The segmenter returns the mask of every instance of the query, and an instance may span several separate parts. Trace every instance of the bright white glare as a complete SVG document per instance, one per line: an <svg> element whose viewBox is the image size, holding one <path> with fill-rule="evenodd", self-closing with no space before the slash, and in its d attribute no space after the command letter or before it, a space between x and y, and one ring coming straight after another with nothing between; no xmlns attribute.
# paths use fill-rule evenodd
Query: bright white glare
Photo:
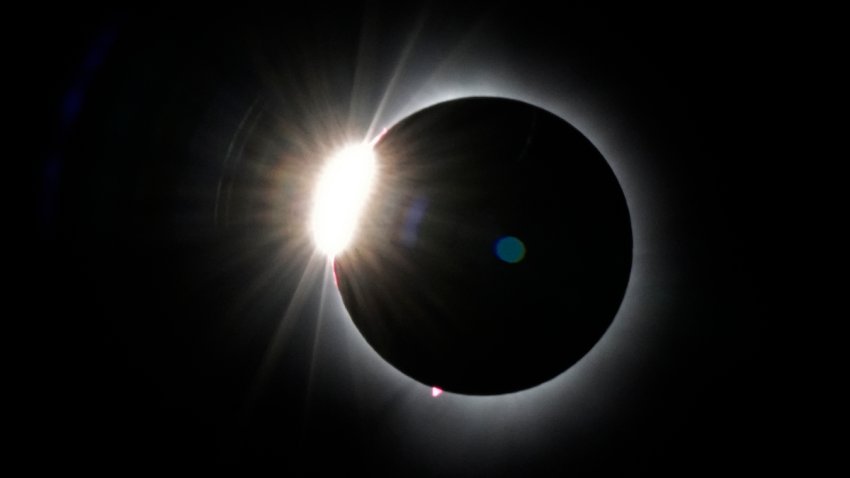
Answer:
<svg viewBox="0 0 850 478"><path fill-rule="evenodd" d="M311 227L315 244L319 250L329 256L334 256L343 250L352 239L375 176L376 166L375 156L371 145L363 143L346 147L333 156L324 167L314 194Z"/></svg>

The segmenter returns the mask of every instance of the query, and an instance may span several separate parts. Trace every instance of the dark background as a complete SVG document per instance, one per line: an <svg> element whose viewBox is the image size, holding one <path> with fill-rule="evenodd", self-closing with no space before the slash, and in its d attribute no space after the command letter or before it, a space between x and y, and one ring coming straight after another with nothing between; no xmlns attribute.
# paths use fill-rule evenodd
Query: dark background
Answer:
<svg viewBox="0 0 850 478"><path fill-rule="evenodd" d="M23 341L13 345L21 406L13 413L23 458L37 466L90 466L121 470L150 466L260 466L289 472L338 468L399 474L559 474L589 472L645 475L775 471L791 466L815 467L830 452L813 443L810 397L819 389L805 366L805 333L788 343L791 308L776 308L775 300L789 289L783 278L796 267L785 251L795 206L778 179L786 158L798 153L791 144L775 145L789 130L781 120L795 104L790 69L812 71L811 59L794 34L806 20L767 9L714 4L683 8L569 4L562 9L523 4L452 7L437 5L413 8L375 4L337 8L240 8L229 11L66 11L24 15L30 27L10 45L20 54L25 152L32 160L34 237L26 249L22 306L10 315L23 326ZM255 380L308 257L297 253L306 241L285 222L256 212L283 173L269 151L304 151L288 139L253 133L238 161L223 163L247 110L259 97L270 113L256 119L255 131L275 131L278 117L295 132L320 97L328 98L326 112L349 102L349 85L363 31L379 32L373 63L383 73L393 68L384 61L424 14L426 30L450 43L485 19L501 34L497 46L583 75L614 93L626 116L650 133L645 148L659 151L653 172L670 184L687 259L676 266L693 276L694 302L710 297L711 313L665 343L632 412L594 432L591 442L567 452L550 445L533 456L498 457L499 469L486 468L486 451L464 464L419 466L441 460L435 449L397 451L380 431L384 418L370 405L345 401L355 383L313 377L310 366L317 324L299 321L258 392ZM218 178L231 182L239 200L228 213L212 211ZM319 291L311 291L302 315L316 316ZM305 83L313 86L309 98L285 92ZM358 131L355 114L338 128Z"/></svg>

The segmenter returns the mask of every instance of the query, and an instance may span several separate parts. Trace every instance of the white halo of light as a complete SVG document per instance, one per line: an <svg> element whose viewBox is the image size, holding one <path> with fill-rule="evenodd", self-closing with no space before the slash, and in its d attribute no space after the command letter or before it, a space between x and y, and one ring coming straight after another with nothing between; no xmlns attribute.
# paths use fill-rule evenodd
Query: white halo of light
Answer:
<svg viewBox="0 0 850 478"><path fill-rule="evenodd" d="M500 395L478 396L444 392L435 401L433 385L416 381L388 363L368 344L348 314L339 292L323 295L322 313L317 318L316 343L327 344L314 352L310 373L325 377L332 385L316 393L337 394L340 383L352 386L346 404L382 426L375 441L408 457L412 463L434 474L449 474L458 467L480 466L495 474L507 459L531 461L548 451L580 455L583 444L599 438L593 434L635 412L634 397L659 360L663 331L678 320L682 309L670 298L683 288L681 268L669 251L676 249L675 218L670 206L676 199L656 167L658 154L650 144L659 135L641 121L640 108L632 110L623 94L568 68L559 68L536 58L500 51L497 31L478 28L448 54L430 45L428 33L414 28L408 43L400 43L394 69L387 78L369 76L378 70L377 56L358 57L358 69L350 93L349 120L374 143L378 132L429 106L465 97L496 97L517 100L542 108L575 126L599 151L609 164L623 191L631 217L633 252L631 273L621 305L607 331L583 358L559 375L532 388ZM324 285L334 284L333 267L326 267ZM570 64L568 56L559 63ZM409 455L406 450L421 450Z"/></svg>
<svg viewBox="0 0 850 478"><path fill-rule="evenodd" d="M311 229L314 241L318 249L325 254L332 257L342 251L352 239L376 175L376 163L374 151L369 144L357 144L344 147L332 157L324 167L319 178L314 194L311 218Z"/></svg>

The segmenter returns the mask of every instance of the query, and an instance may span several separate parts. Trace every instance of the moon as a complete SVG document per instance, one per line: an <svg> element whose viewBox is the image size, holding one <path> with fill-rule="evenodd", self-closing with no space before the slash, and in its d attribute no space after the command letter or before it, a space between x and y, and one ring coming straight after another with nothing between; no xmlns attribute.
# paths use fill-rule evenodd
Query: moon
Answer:
<svg viewBox="0 0 850 478"><path fill-rule="evenodd" d="M440 103L414 113L388 129L374 145L376 177L359 223L348 247L334 256L334 271L345 308L361 334L382 358L404 373L425 385L460 394L491 395L524 390L552 379L579 361L605 333L621 304L631 271L632 239L630 215L621 186L603 155L583 134L565 120L537 106L520 101L494 97L470 97Z"/></svg>

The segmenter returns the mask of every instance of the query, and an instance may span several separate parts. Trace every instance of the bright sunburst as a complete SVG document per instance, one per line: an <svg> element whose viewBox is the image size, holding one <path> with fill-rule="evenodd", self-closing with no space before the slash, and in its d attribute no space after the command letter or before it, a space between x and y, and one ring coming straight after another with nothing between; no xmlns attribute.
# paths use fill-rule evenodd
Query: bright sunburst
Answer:
<svg viewBox="0 0 850 478"><path fill-rule="evenodd" d="M329 256L334 256L345 248L352 238L373 182L376 170L375 154L370 144L364 143L346 147L333 156L324 167L314 193L311 226L314 242L319 250Z"/></svg>

